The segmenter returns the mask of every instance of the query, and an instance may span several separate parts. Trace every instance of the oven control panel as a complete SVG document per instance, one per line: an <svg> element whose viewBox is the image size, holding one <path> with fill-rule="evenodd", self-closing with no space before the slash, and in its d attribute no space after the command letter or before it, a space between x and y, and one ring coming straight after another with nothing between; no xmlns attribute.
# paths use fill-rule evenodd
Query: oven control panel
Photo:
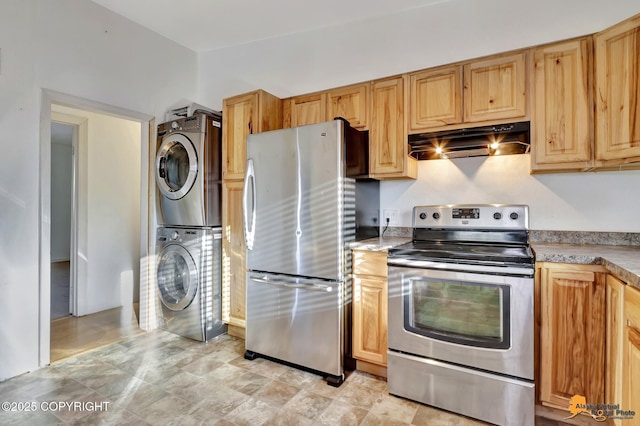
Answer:
<svg viewBox="0 0 640 426"><path fill-rule="evenodd" d="M413 228L457 228L490 229L511 229L528 230L529 224L528 205L493 204L486 204L482 205L448 205L416 206L413 210Z"/></svg>

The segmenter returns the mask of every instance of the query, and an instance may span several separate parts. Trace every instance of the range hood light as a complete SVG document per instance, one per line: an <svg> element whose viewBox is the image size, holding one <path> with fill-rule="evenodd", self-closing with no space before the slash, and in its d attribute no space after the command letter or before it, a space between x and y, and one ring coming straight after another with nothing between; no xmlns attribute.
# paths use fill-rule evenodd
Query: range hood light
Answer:
<svg viewBox="0 0 640 426"><path fill-rule="evenodd" d="M441 159L446 158L450 159L468 157L498 155L521 154L528 153L530 149L529 138L530 122L520 122L508 124L442 131L409 135L408 140L412 156L419 160Z"/></svg>

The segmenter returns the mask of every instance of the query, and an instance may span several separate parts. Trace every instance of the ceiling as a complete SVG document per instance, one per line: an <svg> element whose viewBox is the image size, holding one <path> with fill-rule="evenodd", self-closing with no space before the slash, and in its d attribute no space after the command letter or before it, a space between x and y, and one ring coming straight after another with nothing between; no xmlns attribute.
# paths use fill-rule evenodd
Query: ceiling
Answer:
<svg viewBox="0 0 640 426"><path fill-rule="evenodd" d="M252 0L90 0L180 44L197 52L201 52L270 38L384 16L436 4L448 2L453 0Z"/></svg>

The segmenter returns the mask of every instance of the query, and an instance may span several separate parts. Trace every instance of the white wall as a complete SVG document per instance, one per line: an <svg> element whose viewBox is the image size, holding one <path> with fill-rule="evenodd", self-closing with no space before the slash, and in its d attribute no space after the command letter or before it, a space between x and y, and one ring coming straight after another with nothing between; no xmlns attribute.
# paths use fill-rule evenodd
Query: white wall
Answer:
<svg viewBox="0 0 640 426"><path fill-rule="evenodd" d="M52 139L51 150L51 255L51 262L62 261L68 261L70 258L71 218L72 196L72 143L71 138L65 143L55 143ZM64 125L55 123L54 125L62 126ZM73 129L70 125L66 127Z"/></svg>
<svg viewBox="0 0 640 426"><path fill-rule="evenodd" d="M524 154L499 157L478 157L449 160L419 161L418 180L381 182L381 208L399 208L400 218L399 226L411 227L411 209L417 205L472 203L508 203L527 204L530 208L530 229L541 230L606 231L615 232L640 232L640 224L637 213L640 209L640 198L637 191L640 186L640 171L619 171L533 175L529 174L530 155Z"/></svg>
<svg viewBox="0 0 640 426"><path fill-rule="evenodd" d="M0 36L2 53L0 75L0 204L0 339L0 380L37 368L39 364L39 272L40 170L49 170L48 166L40 165L40 108L42 88L48 89L157 117L160 123L166 109L185 99L196 99L197 57L195 53L131 22L87 0L0 0Z"/></svg>
<svg viewBox="0 0 640 426"><path fill-rule="evenodd" d="M386 17L364 20L356 23L268 39L231 48L205 52L199 56L199 91L201 102L216 100L260 88L282 98L478 57L594 33L640 12L640 4L635 0L619 0L608 2L597 0L557 0L517 1L526 10L516 15L511 6L513 0L452 0ZM451 162L420 162L418 181L385 182L381 184L381 209L396 208L401 211L400 226L411 226L410 209L417 204L519 202L531 205L531 225L533 229L601 231L640 231L640 223L633 214L640 206L640 200L632 191L640 185L640 172L618 172L529 176L528 156L512 156L492 159L462 159ZM488 21L477 18L481 9L490 11L494 19Z"/></svg>
<svg viewBox="0 0 640 426"><path fill-rule="evenodd" d="M261 88L282 98L369 80L506 51L593 33L640 12L640 6L636 0L482 0L450 0L384 17L363 20L353 23L263 40L238 46L205 52L199 55L199 101L219 109L223 98ZM492 20L478 19L481 10L493 16ZM522 12L516 14L512 6L515 1Z"/></svg>

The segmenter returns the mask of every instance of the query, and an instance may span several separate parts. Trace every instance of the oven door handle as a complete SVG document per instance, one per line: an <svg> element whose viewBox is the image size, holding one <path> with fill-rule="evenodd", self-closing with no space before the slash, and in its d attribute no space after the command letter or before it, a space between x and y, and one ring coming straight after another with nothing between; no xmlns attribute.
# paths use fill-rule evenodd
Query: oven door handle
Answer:
<svg viewBox="0 0 640 426"><path fill-rule="evenodd" d="M533 276L535 270L530 267L516 267L508 266L486 265L473 265L461 263L450 263L398 258L388 258L387 264L390 266L395 266L409 268L414 268L459 271L474 273L483 273L508 274L528 276Z"/></svg>

